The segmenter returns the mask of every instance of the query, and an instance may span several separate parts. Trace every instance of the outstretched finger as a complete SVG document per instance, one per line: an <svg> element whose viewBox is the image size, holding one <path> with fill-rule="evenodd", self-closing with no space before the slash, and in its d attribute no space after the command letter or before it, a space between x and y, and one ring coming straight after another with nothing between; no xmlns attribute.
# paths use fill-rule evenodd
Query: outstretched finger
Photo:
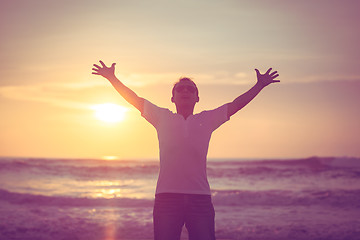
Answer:
<svg viewBox="0 0 360 240"><path fill-rule="evenodd" d="M92 72L92 74L97 75L101 75L97 72Z"/></svg>
<svg viewBox="0 0 360 240"><path fill-rule="evenodd" d="M270 77L273 79L277 78L279 75L280 74L276 74L276 75Z"/></svg>
<svg viewBox="0 0 360 240"><path fill-rule="evenodd" d="M265 75L269 74L272 69L273 68L269 68L265 74Z"/></svg>
<svg viewBox="0 0 360 240"><path fill-rule="evenodd" d="M278 73L277 71L273 71L275 72L271 72L270 75L270 76L274 75Z"/></svg>
<svg viewBox="0 0 360 240"><path fill-rule="evenodd" d="M274 83L280 82L280 80L273 80L273 84Z"/></svg>
<svg viewBox="0 0 360 240"><path fill-rule="evenodd" d="M101 60L99 61L102 66L102 67L106 67L106 66Z"/></svg>
<svg viewBox="0 0 360 240"><path fill-rule="evenodd" d="M92 65L99 69L101 68L101 67L95 64Z"/></svg>

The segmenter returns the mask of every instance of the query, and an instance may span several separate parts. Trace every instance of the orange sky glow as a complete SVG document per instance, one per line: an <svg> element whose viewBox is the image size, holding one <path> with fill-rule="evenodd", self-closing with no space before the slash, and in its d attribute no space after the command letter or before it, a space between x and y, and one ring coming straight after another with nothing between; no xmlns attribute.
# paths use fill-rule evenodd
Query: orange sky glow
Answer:
<svg viewBox="0 0 360 240"><path fill-rule="evenodd" d="M255 67L263 71L270 67L279 71L281 83L268 86L255 100L234 116L212 135L208 158L293 158L313 156L349 156L360 157L360 55L359 2L350 0L340 1L287 1L283 0L255 1L187 1L64 1L26 0L14 1L1 1L0 14L0 30L2 36L0 42L0 156L35 157L131 159L157 159L158 153L156 130L143 119L138 111L122 99L105 79L91 74L92 65L100 60L109 65L116 61L116 76L139 95L160 106L176 111L170 100L172 85L181 76L192 77L199 87L200 100L194 112L215 108L232 100L249 89L256 82ZM95 107L107 103L119 105L123 112L120 121L105 121L96 116Z"/></svg>

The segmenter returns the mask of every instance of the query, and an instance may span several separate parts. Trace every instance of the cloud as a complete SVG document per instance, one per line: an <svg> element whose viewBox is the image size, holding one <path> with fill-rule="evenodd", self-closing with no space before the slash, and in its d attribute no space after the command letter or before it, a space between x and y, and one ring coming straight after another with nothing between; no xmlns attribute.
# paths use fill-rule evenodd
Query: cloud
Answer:
<svg viewBox="0 0 360 240"><path fill-rule="evenodd" d="M59 83L60 82L40 83L28 85L4 86L0 87L0 96L6 99L21 101L28 101L45 103L60 107L76 109L88 109L105 95L109 101L108 91L112 91L111 86L106 80L100 81L95 77L89 80L84 81ZM231 87L237 85L247 85L254 84L256 80L255 74L251 75L246 72L238 72L232 73L228 71L217 71L208 74L204 73L190 73L185 75L180 73L148 73L118 74L117 76L123 83L136 91L141 88L145 88L157 85L171 85L177 81L179 77L186 76L192 78L198 85L217 86L226 86ZM286 79L290 79L290 73L281 74L282 83L303 83L326 82L360 81L360 76L356 75L309 75L286 81Z"/></svg>
<svg viewBox="0 0 360 240"><path fill-rule="evenodd" d="M77 82L79 83L72 83L58 84L54 83L40 84L29 86L25 85L15 86L8 86L0 87L0 96L4 98L13 100L24 101L40 102L53 105L60 107L80 109L90 108L90 104L79 100L74 100L77 98L75 92L82 91L87 88L93 88L98 86L102 86L106 85L93 82L87 83Z"/></svg>
<svg viewBox="0 0 360 240"><path fill-rule="evenodd" d="M328 75L325 74L321 75L311 75L305 76L294 81L291 82L294 83L296 82L299 83L305 83L324 82L339 82L356 81L360 81L360 75Z"/></svg>
<svg viewBox="0 0 360 240"><path fill-rule="evenodd" d="M6 99L30 102L39 102L65 108L78 109L87 109L100 100L108 101L113 96L109 96L108 91L114 92L108 80L99 81L98 76L94 76L94 78L86 81L68 82L41 82L30 85L13 85L0 87L0 96ZM126 85L135 90L158 85L167 85L172 86L178 79L185 75L180 73L134 73L132 74L117 74L118 78ZM200 73L186 74L185 76L193 78L197 84L206 85L224 85L245 84L249 81L246 73L240 72L233 74L226 72L216 72L212 74L206 74ZM251 81L254 81L252 77Z"/></svg>
<svg viewBox="0 0 360 240"><path fill-rule="evenodd" d="M142 74L138 73L126 75L118 75L118 77L122 82L128 86L143 87L151 85L162 84L167 84L171 85L177 81L181 77L189 77L193 79L197 84L212 85L224 85L243 84L247 84L254 81L254 76L249 77L247 73L241 72L232 73L225 71L217 71L209 74L203 73L188 73L184 74L180 73L174 73Z"/></svg>

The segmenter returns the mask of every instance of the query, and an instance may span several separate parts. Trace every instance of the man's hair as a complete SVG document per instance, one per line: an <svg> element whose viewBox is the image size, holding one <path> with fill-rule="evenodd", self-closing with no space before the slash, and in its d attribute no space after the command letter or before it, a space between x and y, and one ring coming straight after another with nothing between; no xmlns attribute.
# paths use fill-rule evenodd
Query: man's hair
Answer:
<svg viewBox="0 0 360 240"><path fill-rule="evenodd" d="M191 78L185 77L180 77L178 81L175 83L174 84L172 91L172 96L174 96L176 86L181 82L186 81L193 83L196 90L196 94L198 97L198 89L195 83Z"/></svg>

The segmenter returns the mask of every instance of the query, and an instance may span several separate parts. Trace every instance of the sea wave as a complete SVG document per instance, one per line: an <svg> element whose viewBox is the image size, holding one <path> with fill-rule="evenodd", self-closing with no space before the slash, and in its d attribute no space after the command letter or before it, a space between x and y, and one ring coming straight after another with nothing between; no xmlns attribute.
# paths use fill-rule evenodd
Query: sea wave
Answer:
<svg viewBox="0 0 360 240"><path fill-rule="evenodd" d="M267 166L283 166L306 167L313 167L313 168L329 166L338 167L349 167L360 168L360 158L354 157L327 157L313 156L313 157L294 159L296 158L282 159L223 159L212 159L210 162L211 165L218 166L230 166L237 165L241 166L246 165L255 165L259 164Z"/></svg>
<svg viewBox="0 0 360 240"><path fill-rule="evenodd" d="M38 173L43 175L60 176L73 176L77 178L90 178L113 179L119 177L119 173L127 175L141 174L141 176L158 174L159 166L156 162L134 161L115 161L93 160L69 160L47 159L6 159L2 158L0 162L0 171L24 172L33 173L31 174Z"/></svg>
<svg viewBox="0 0 360 240"><path fill-rule="evenodd" d="M153 205L153 201L148 199L121 198L109 198L111 199L103 198L90 198L80 197L58 196L51 196L37 195L25 193L21 193L11 192L6 190L0 189L0 201L5 201L14 204L25 204L46 206L69 207L149 207Z"/></svg>
<svg viewBox="0 0 360 240"><path fill-rule="evenodd" d="M223 190L212 190L212 196L213 202L215 206L267 206L272 207L321 205L322 206L360 208L360 190L332 190L314 191L312 190L300 192L284 191L280 190L258 191ZM48 196L11 192L6 190L0 189L0 201L5 201L14 204L18 204L65 207L118 207L122 208L137 207L153 207L153 199L116 198L91 198L79 197L57 196Z"/></svg>
<svg viewBox="0 0 360 240"><path fill-rule="evenodd" d="M334 207L345 207L360 208L360 190L346 190L340 189L338 190L323 190L319 191L313 190L308 190L297 192L282 190L251 191L233 190L214 190L212 194L213 196L213 201L215 205L236 206L252 206L256 205L267 206L295 206L326 205Z"/></svg>
<svg viewBox="0 0 360 240"><path fill-rule="evenodd" d="M207 170L209 177L221 178L226 177L234 177L244 176L248 177L255 176L255 177L260 176L275 178L284 178L298 176L312 176L319 173L328 173L331 178L341 177L352 178L356 178L360 177L360 158L350 158L346 157L342 158L330 157L309 157L311 158L279 160L279 159L236 161L221 161L209 162Z"/></svg>

